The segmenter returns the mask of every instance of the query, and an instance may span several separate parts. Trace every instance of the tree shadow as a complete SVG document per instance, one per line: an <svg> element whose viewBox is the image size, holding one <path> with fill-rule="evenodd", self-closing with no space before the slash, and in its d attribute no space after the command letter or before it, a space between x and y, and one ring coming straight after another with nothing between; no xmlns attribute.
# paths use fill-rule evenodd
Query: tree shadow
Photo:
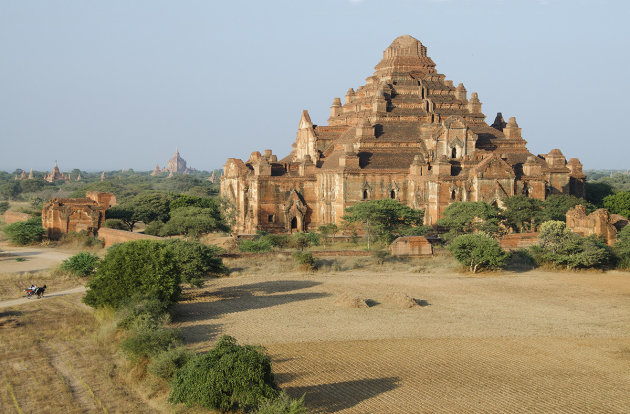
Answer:
<svg viewBox="0 0 630 414"><path fill-rule="evenodd" d="M381 303L375 300L371 299L366 299L365 302L368 307L370 307L370 308L381 304Z"/></svg>
<svg viewBox="0 0 630 414"><path fill-rule="evenodd" d="M295 290L306 289L322 283L310 281L289 280L287 281L274 281L255 283L211 290L203 295L204 301L178 303L174 307L174 315L173 323L197 320L202 321L219 318L221 315L272 307L299 301L319 299L330 295L322 292L302 292L288 293ZM183 336L192 342L200 341L204 335L211 340L218 334L219 325L201 325L187 326L180 328ZM207 332L208 326L212 328L212 332Z"/></svg>
<svg viewBox="0 0 630 414"><path fill-rule="evenodd" d="M365 400L394 389L398 387L400 378L396 377L384 377L386 378L365 379L309 386L293 387L283 388L289 395L295 398L299 398L305 394L305 402L307 406L317 411L331 413L350 408Z"/></svg>
<svg viewBox="0 0 630 414"><path fill-rule="evenodd" d="M186 343L195 343L207 341L214 341L217 337L221 330L220 325L216 324L200 324L181 328L179 330Z"/></svg>
<svg viewBox="0 0 630 414"><path fill-rule="evenodd" d="M428 301L420 299L414 299L414 300L419 306L424 307L432 305L428 302Z"/></svg>

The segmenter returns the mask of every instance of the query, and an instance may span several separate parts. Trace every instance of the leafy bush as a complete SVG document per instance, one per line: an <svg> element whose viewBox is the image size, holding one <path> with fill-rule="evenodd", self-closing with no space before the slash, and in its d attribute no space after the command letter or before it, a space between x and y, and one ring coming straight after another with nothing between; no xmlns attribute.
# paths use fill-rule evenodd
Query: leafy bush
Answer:
<svg viewBox="0 0 630 414"><path fill-rule="evenodd" d="M167 305L156 298L149 298L138 296L133 297L122 301L119 309L117 313L119 318L118 326L125 329L129 329L140 319L147 321L148 320L154 321L154 325L168 322Z"/></svg>
<svg viewBox="0 0 630 414"><path fill-rule="evenodd" d="M172 211L169 221L162 226L159 233L161 236L178 235L184 235L190 237L197 238L203 234L218 231L226 232L230 229L224 222L219 211L218 207L212 208L203 208L191 206L192 207L181 207Z"/></svg>
<svg viewBox="0 0 630 414"><path fill-rule="evenodd" d="M18 222L10 224L4 227L3 231L12 243L18 245L27 245L36 243L41 241L45 233L45 229L42 227L41 218L35 217L26 221Z"/></svg>
<svg viewBox="0 0 630 414"><path fill-rule="evenodd" d="M264 252L272 250L273 247L269 239L265 238L260 238L256 240L249 240L243 239L239 240L238 245L240 251L245 252Z"/></svg>
<svg viewBox="0 0 630 414"><path fill-rule="evenodd" d="M61 265L61 269L67 271L76 276L89 276L95 269L100 258L97 255L86 252L81 252L63 261Z"/></svg>
<svg viewBox="0 0 630 414"><path fill-rule="evenodd" d="M491 269L503 267L509 256L499 245L497 241L491 237L483 233L461 235L457 237L449 244L448 248L458 261L462 264L469 267L470 271L475 273L480 269Z"/></svg>
<svg viewBox="0 0 630 414"><path fill-rule="evenodd" d="M501 213L505 220L505 224L509 227L520 232L530 230L534 230L542 220L543 216L543 201L534 198L530 198L524 195L516 195L506 198L504 201L505 210Z"/></svg>
<svg viewBox="0 0 630 414"><path fill-rule="evenodd" d="M156 298L167 305L176 302L180 294L180 274L177 260L171 250L166 248L162 241L148 240L139 240L113 245L100 263L96 272L88 283L88 290L83 300L87 304L95 308L107 305L117 308L126 300L137 295Z"/></svg>
<svg viewBox="0 0 630 414"><path fill-rule="evenodd" d="M543 223L540 227L539 242L538 249L532 249L536 254L537 261L558 266L562 266L568 269L583 268L600 268L608 266L611 262L613 256L610 248L602 241L593 236L583 237L574 233L569 229L566 228L566 223L559 221L550 221Z"/></svg>
<svg viewBox="0 0 630 414"><path fill-rule="evenodd" d="M456 202L451 204L445 209L437 223L439 225L447 228L452 236L451 241L458 235L475 231L483 231L490 234L494 234L498 231L499 217L499 212L496 207L485 202Z"/></svg>
<svg viewBox="0 0 630 414"><path fill-rule="evenodd" d="M298 264L301 270L308 271L313 271L317 269L317 265L316 261L311 252L297 251L293 253L293 257L294 261Z"/></svg>
<svg viewBox="0 0 630 414"><path fill-rule="evenodd" d="M206 245L198 242L174 239L163 242L166 249L170 250L177 263L177 267L183 282L189 283L194 279L198 279L211 276L226 275L228 271L227 267L223 264L222 259L217 256L221 251L220 247Z"/></svg>
<svg viewBox="0 0 630 414"><path fill-rule="evenodd" d="M1 202L0 203L0 214L4 214L9 208L9 204L7 201L3 201Z"/></svg>
<svg viewBox="0 0 630 414"><path fill-rule="evenodd" d="M109 218L103 223L103 227L112 229L121 230L128 230L128 226L126 226L122 220L118 219L109 219Z"/></svg>
<svg viewBox="0 0 630 414"><path fill-rule="evenodd" d="M181 343L180 335L178 331L166 328L160 325L155 325L151 319L138 318L134 323L130 329L130 333L128 337L123 340L120 345L121 350L132 360L136 360L139 358L148 358L156 355L161 352L178 345Z"/></svg>
<svg viewBox="0 0 630 414"><path fill-rule="evenodd" d="M292 235L290 242L291 247L296 248L302 250L312 246L316 246L320 245L319 234L315 233L303 233L299 232Z"/></svg>
<svg viewBox="0 0 630 414"><path fill-rule="evenodd" d="M526 249L520 249L510 253L509 259L507 264L508 268L517 269L525 269L529 270L535 267L537 263L532 252Z"/></svg>
<svg viewBox="0 0 630 414"><path fill-rule="evenodd" d="M197 405L210 409L216 409L224 412L230 410L248 411L254 409L265 399L271 399L277 396L277 388L271 368L270 358L264 354L262 348L247 345L239 346L234 338L227 336L223 336L212 350L205 354L199 355L191 359L181 368L177 371L173 379L169 402L174 403L183 403L189 406Z"/></svg>
<svg viewBox="0 0 630 414"><path fill-rule="evenodd" d="M147 368L150 373L163 379L170 380L180 368L186 364L194 355L192 352L183 347L174 347L163 351L154 356Z"/></svg>
<svg viewBox="0 0 630 414"><path fill-rule="evenodd" d="M630 218L630 191L621 191L607 196L603 200L603 206L611 213L615 214L619 214L627 218Z"/></svg>
<svg viewBox="0 0 630 414"><path fill-rule="evenodd" d="M292 399L285 392L281 392L276 398L270 399L265 399L259 406L255 414L305 414L309 412L304 405L304 395L299 399Z"/></svg>
<svg viewBox="0 0 630 414"><path fill-rule="evenodd" d="M149 223L145 226L144 233L150 235L156 236L160 236L160 235L165 224L163 222L159 221L154 221Z"/></svg>
<svg viewBox="0 0 630 414"><path fill-rule="evenodd" d="M613 251L615 255L617 262L617 267L624 269L630 269L630 226L626 226L618 233L618 237L613 247Z"/></svg>

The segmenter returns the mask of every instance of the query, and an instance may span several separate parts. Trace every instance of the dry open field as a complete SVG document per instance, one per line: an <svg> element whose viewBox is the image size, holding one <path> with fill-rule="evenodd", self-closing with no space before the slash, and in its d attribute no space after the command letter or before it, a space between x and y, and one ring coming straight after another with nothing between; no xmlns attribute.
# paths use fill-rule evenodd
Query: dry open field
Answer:
<svg viewBox="0 0 630 414"><path fill-rule="evenodd" d="M358 413L475 413L479 412L630 413L630 273L614 272L557 273L541 271L490 273L474 276L463 274L434 258L379 267L355 262L341 271L328 270L307 274L295 271L289 258L277 257L273 265L260 259L235 260L230 263L237 275L212 281L178 306L178 324L192 349L207 349L222 334L232 335L242 343L264 344L272 356L280 385L294 396L306 395L305 401L315 412ZM362 299L370 306L361 308L348 307L354 298ZM416 306L405 308L405 296L415 299Z"/></svg>

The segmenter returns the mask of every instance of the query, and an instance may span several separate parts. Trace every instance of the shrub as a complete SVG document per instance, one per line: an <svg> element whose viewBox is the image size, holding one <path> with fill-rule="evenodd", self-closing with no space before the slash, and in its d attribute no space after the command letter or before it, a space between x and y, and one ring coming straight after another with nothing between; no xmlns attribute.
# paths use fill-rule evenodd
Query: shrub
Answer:
<svg viewBox="0 0 630 414"><path fill-rule="evenodd" d="M180 294L180 274L177 261L170 249L164 248L164 244L160 241L150 240L139 240L119 244L112 246L100 263L96 272L88 283L88 290L83 300L87 304L95 308L107 305L117 308L126 300L134 296L153 297L168 305L176 302Z"/></svg>
<svg viewBox="0 0 630 414"><path fill-rule="evenodd" d="M617 261L617 267L624 269L630 269L630 226L626 226L618 233L618 237L613 248L614 253Z"/></svg>
<svg viewBox="0 0 630 414"><path fill-rule="evenodd" d="M580 236L567 229L565 222L555 221L549 221L542 224L540 228L539 242L538 249L533 249L537 257L537 261L558 266L562 266L568 269L581 268L599 268L608 266L611 262L612 258L612 250L602 241L593 236L585 237Z"/></svg>
<svg viewBox="0 0 630 414"><path fill-rule="evenodd" d="M147 368L149 373L166 380L170 380L180 368L186 364L194 355L192 352L183 347L173 347L165 350L157 354L151 361Z"/></svg>
<svg viewBox="0 0 630 414"><path fill-rule="evenodd" d="M164 323L168 320L167 309L167 305L156 298L144 298L139 296L135 296L124 301L121 304L118 314L119 319L118 326L125 329L130 329L136 322L138 320L142 319L146 321L151 319L157 325Z"/></svg>
<svg viewBox="0 0 630 414"><path fill-rule="evenodd" d="M89 276L95 269L100 258L97 255L86 252L81 252L67 259L62 262L61 269L67 271L76 276Z"/></svg>
<svg viewBox="0 0 630 414"><path fill-rule="evenodd" d="M256 408L263 399L271 399L277 396L277 388L271 368L270 358L264 354L262 348L247 345L239 346L234 338L227 336L223 336L212 350L207 353L192 358L180 369L176 373L173 379L169 402L174 403L183 403L189 406L197 405L210 409L216 409L224 412L230 410L248 411Z"/></svg>
<svg viewBox="0 0 630 414"><path fill-rule="evenodd" d="M263 252L270 251L273 247L270 242L267 238L261 238L257 240L247 240L245 239L239 240L238 245L240 251L245 252Z"/></svg>
<svg viewBox="0 0 630 414"><path fill-rule="evenodd" d="M194 238L197 238L204 234L216 231L230 231L222 218L218 207L211 208L192 207L181 207L171 212L169 221L162 226L159 234L160 236L179 235L183 235Z"/></svg>
<svg viewBox="0 0 630 414"><path fill-rule="evenodd" d="M45 231L41 223L41 218L35 217L26 221L18 222L7 225L2 229L12 243L18 245L27 245L36 243L42 241Z"/></svg>
<svg viewBox="0 0 630 414"><path fill-rule="evenodd" d="M226 275L228 271L227 267L223 264L222 259L217 256L221 251L220 247L206 245L199 242L174 239L163 242L166 249L172 253L177 263L177 268L181 275L181 281L188 283L195 281L199 284L199 279L211 276Z"/></svg>
<svg viewBox="0 0 630 414"><path fill-rule="evenodd" d="M1 202L0 203L0 214L4 214L9 208L9 204L7 201L3 201Z"/></svg>
<svg viewBox="0 0 630 414"><path fill-rule="evenodd" d="M305 414L309 412L304 405L304 395L299 399L292 399L285 392L281 392L276 398L269 399L265 399L259 406L255 414Z"/></svg>
<svg viewBox="0 0 630 414"><path fill-rule="evenodd" d="M144 233L150 235L156 236L160 236L163 226L164 228L164 224L160 221L154 221L149 223L145 226Z"/></svg>
<svg viewBox="0 0 630 414"><path fill-rule="evenodd" d="M313 271L317 269L317 264L311 252L297 251L293 253L293 257L294 261L298 264L301 270L308 271Z"/></svg>
<svg viewBox="0 0 630 414"><path fill-rule="evenodd" d="M124 224L122 220L118 219L108 219L104 222L103 227L112 229L121 230L128 230L128 227Z"/></svg>
<svg viewBox="0 0 630 414"><path fill-rule="evenodd" d="M145 323L141 318L130 328L130 335L121 342L120 347L123 352L132 360L136 360L140 358L148 358L157 355L157 354L181 343L180 335L178 331L166 328L160 325L156 326L149 322Z"/></svg>
<svg viewBox="0 0 630 414"><path fill-rule="evenodd" d="M491 269L503 267L509 256L499 245L497 241L491 237L483 233L461 235L457 237L449 244L448 248L458 261L462 264L469 267L470 271L475 273L480 269Z"/></svg>

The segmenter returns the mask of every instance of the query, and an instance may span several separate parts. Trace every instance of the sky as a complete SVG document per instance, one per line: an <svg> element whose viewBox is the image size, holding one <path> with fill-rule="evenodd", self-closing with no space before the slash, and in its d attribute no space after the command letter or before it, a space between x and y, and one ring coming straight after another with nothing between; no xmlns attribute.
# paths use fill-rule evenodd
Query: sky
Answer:
<svg viewBox="0 0 630 414"><path fill-rule="evenodd" d="M478 92L488 124L492 122L497 112L516 117L531 152L541 154L560 147L567 159L578 157L586 169L630 169L630 133L625 123L629 114L630 2L597 0L331 0L242 1L162 0L56 1L0 0L0 170L49 170L57 159L61 169L96 171L129 168L139 171L165 165L177 147L190 167L202 170L220 169L229 157L248 159L250 152L270 149L281 158L290 152L302 110L308 109L314 124L326 125L333 97L343 97L347 89L362 86L382 57L383 50L399 35L410 34L425 45L439 72L471 92Z"/></svg>

